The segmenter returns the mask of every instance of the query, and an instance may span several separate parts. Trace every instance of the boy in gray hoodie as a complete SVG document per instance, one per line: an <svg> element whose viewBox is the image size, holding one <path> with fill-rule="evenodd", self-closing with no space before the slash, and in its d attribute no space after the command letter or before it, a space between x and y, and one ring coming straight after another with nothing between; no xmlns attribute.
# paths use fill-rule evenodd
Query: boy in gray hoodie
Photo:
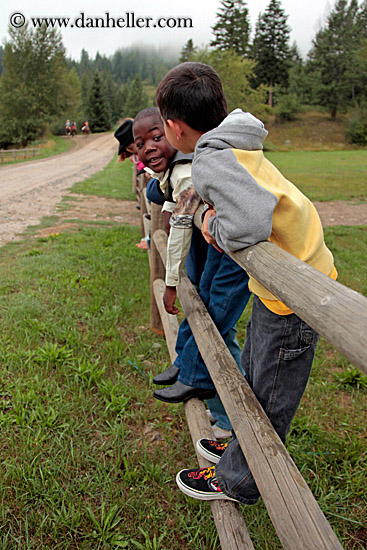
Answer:
<svg viewBox="0 0 367 550"><path fill-rule="evenodd" d="M199 194L210 206L203 219L202 232L207 241L225 252L233 252L267 239L335 280L337 275L331 254L324 242L322 226L313 204L263 156L262 143L267 134L263 124L250 114L238 109L227 115L227 107L219 76L211 67L200 63L184 63L174 68L162 79L157 91L156 100L162 116L167 139L185 154L194 151L192 170L193 184ZM317 333L251 276L249 287L254 293L253 307L241 360L249 384L280 437L284 442L308 381L318 340ZM185 494L201 500L228 499L254 505L260 495L234 432L229 444L203 439L197 442L197 451L217 465L210 468L183 470L176 477L177 484ZM200 375L208 389L213 383L206 368Z"/></svg>

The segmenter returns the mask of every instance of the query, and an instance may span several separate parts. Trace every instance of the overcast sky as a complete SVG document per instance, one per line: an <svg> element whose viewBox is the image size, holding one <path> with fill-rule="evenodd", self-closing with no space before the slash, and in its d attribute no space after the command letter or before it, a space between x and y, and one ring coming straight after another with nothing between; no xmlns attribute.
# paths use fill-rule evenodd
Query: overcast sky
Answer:
<svg viewBox="0 0 367 550"><path fill-rule="evenodd" d="M50 0L14 0L10 3L1 0L0 23L0 42L4 43L11 14L16 12L24 15L26 19L33 17L64 17L77 18L83 11L85 17L104 17L107 11L112 18L126 17L127 12L134 12L135 17L151 17L155 19L159 17L188 17L192 19L193 28L177 29L110 28L110 29L75 28L60 29L68 55L78 60L83 47L93 58L98 50L102 54L110 55L118 48L138 43L154 45L161 50L173 49L177 52L190 37L196 46L206 44L213 38L211 28L216 20L216 14L221 4L219 0L185 0L180 6L171 0L141 0L137 2L118 0L63 0L61 8L52 7ZM324 21L330 7L334 5L334 0L283 0L281 4L288 17L288 23L292 29L291 42L295 39L304 58L311 47L311 40ZM264 11L270 0L247 0L250 16L251 27L253 31L259 14Z"/></svg>

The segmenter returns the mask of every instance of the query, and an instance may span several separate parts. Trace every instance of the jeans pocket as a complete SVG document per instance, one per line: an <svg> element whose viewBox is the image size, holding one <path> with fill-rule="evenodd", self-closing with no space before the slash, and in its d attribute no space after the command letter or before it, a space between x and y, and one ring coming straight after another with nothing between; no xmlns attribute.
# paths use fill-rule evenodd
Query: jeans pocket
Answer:
<svg viewBox="0 0 367 550"><path fill-rule="evenodd" d="M318 339L318 334L308 325L302 321L300 326L298 347L291 349L281 348L280 353L280 358L286 361L288 361L296 359L300 356L312 346L316 346Z"/></svg>

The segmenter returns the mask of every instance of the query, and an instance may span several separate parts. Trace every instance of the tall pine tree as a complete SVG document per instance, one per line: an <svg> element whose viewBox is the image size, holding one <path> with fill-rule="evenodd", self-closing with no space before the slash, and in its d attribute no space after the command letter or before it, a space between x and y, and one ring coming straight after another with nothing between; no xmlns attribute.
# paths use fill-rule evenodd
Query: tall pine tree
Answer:
<svg viewBox="0 0 367 550"><path fill-rule="evenodd" d="M110 130L111 124L111 115L106 94L99 71L96 70L90 92L89 99L88 110L87 108L89 126L93 132L101 132Z"/></svg>
<svg viewBox="0 0 367 550"><path fill-rule="evenodd" d="M313 46L309 55L309 66L314 73L315 91L319 103L327 108L333 120L341 108L346 108L354 99L356 79L355 62L356 49L360 44L358 37L358 3L354 0L348 5L348 0L337 0L333 10L329 14L326 25L317 34L313 42Z"/></svg>
<svg viewBox="0 0 367 550"><path fill-rule="evenodd" d="M143 84L139 76L137 76L132 83L125 103L123 112L123 116L128 117L134 118L137 113L148 106L149 100L143 88Z"/></svg>
<svg viewBox="0 0 367 550"><path fill-rule="evenodd" d="M195 53L197 49L194 45L193 40L190 38L182 48L179 60L180 63L190 61L190 60Z"/></svg>
<svg viewBox="0 0 367 550"><path fill-rule="evenodd" d="M264 13L260 15L256 25L252 51L253 58L256 62L255 72L257 77L257 84L264 83L269 87L269 91L268 102L271 107L273 104L273 88L277 84L283 87L287 86L288 80L288 73L291 63L292 56L289 44L290 28L287 23L287 16L282 8L279 0L271 0Z"/></svg>
<svg viewBox="0 0 367 550"><path fill-rule="evenodd" d="M250 26L248 16L248 9L244 0L221 0L222 6L217 14L217 22L212 29L215 39L211 41L210 45L222 50L232 49L238 54L242 56L247 56L249 49Z"/></svg>

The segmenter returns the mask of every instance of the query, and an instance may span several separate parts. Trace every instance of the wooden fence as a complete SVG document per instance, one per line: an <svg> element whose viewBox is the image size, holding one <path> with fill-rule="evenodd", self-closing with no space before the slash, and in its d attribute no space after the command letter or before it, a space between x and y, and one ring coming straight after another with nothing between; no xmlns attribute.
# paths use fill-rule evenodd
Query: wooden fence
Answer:
<svg viewBox="0 0 367 550"><path fill-rule="evenodd" d="M178 296L199 348L237 436L240 446L247 460L276 531L284 548L290 550L342 549L341 545L305 482L238 368L201 300L186 275L182 273L182 279L178 289ZM367 372L367 349L365 345L367 326L367 299L358 293L332 280L269 242L264 242L232 254L233 259L287 305L361 369ZM160 207L152 204L150 208L151 230L150 266L151 272L151 328L156 332L164 331L171 360L175 360L175 343L178 329L176 317L166 314L162 301L164 289L164 279L167 237L164 231ZM252 549L253 545L237 504L229 501L212 501L211 507L222 548L226 550L243 549ZM194 446L200 437L214 438L202 401L191 399L184 406ZM198 454L199 467L205 467L210 464ZM198 214L195 218L196 225L200 226L200 218Z"/></svg>
<svg viewBox="0 0 367 550"><path fill-rule="evenodd" d="M41 153L41 148L28 148L24 149L10 149L6 150L0 149L0 163L12 161L20 159L33 158Z"/></svg>

